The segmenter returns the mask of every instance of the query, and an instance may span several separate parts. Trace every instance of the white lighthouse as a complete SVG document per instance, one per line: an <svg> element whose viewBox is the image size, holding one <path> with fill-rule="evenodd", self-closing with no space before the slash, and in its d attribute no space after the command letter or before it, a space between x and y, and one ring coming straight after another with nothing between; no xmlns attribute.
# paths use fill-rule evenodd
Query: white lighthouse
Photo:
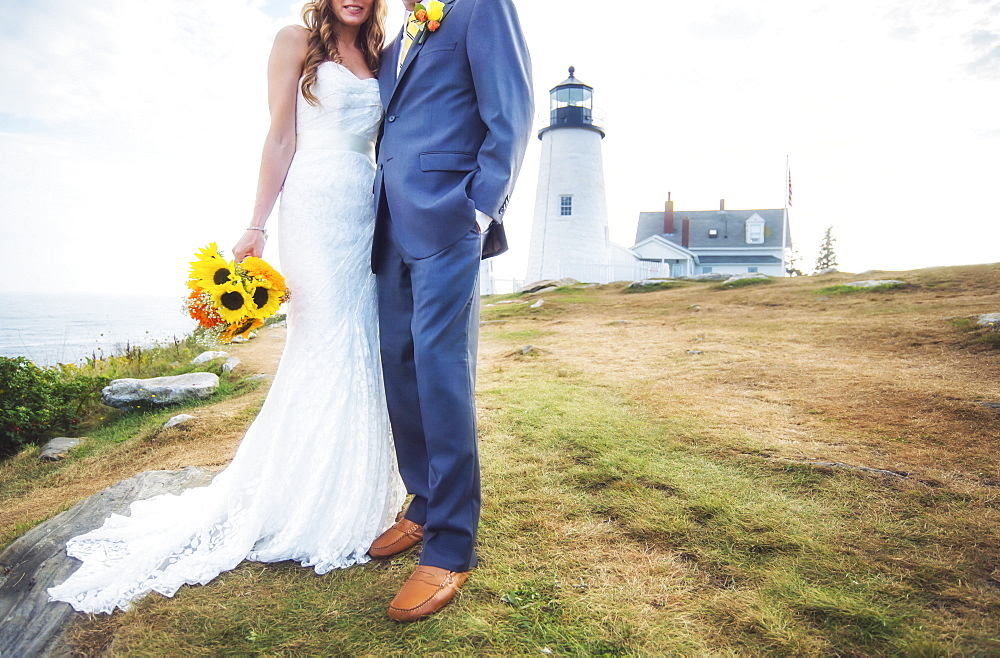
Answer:
<svg viewBox="0 0 1000 658"><path fill-rule="evenodd" d="M571 277L583 281L602 281L611 264L612 250L608 229L608 216L601 145L606 132L594 121L593 88L575 78L575 67L569 67L569 78L550 90L550 110L548 122L539 132L542 148L526 281Z"/></svg>

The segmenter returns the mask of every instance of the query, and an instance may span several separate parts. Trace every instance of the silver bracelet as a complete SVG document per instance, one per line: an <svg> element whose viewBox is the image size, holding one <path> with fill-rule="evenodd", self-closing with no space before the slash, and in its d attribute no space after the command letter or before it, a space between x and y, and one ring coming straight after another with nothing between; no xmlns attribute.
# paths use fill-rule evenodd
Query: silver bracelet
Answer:
<svg viewBox="0 0 1000 658"><path fill-rule="evenodd" d="M266 229L262 227L252 226L251 226L246 229L248 231L252 230L256 230L261 231L265 239L266 241L268 237L268 233Z"/></svg>

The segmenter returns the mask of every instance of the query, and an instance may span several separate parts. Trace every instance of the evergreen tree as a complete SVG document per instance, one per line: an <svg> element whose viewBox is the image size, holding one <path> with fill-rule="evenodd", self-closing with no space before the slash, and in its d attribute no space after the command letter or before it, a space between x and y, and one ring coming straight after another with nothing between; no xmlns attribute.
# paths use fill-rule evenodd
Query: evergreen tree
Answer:
<svg viewBox="0 0 1000 658"><path fill-rule="evenodd" d="M820 249L815 268L816 272L836 267L838 263L834 249L834 244L836 240L832 235L832 226L826 230Z"/></svg>
<svg viewBox="0 0 1000 658"><path fill-rule="evenodd" d="M785 271L788 276L803 276L804 274L798 266L798 265L801 260L801 256L797 250L790 249L786 249L786 262Z"/></svg>

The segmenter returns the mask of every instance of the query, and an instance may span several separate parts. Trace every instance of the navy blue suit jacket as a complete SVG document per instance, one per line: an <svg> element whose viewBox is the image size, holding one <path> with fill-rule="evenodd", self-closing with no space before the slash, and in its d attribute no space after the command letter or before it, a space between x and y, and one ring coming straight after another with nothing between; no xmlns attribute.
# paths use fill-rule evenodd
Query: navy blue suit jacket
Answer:
<svg viewBox="0 0 1000 658"><path fill-rule="evenodd" d="M375 189L378 210L388 209L399 245L413 258L427 258L457 241L475 225L475 209L494 219L484 241L483 258L506 251L502 222L531 132L534 111L529 54L512 0L444 0L446 13L438 29L418 37L409 50L397 78L400 38L396 38L383 52L378 80L385 116L379 142Z"/></svg>

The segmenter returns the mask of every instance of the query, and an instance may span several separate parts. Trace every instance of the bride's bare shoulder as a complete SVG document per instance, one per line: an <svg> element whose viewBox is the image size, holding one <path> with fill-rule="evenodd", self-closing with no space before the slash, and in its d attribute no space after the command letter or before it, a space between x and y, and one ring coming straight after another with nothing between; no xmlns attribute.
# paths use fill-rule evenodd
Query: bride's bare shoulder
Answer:
<svg viewBox="0 0 1000 658"><path fill-rule="evenodd" d="M297 25L289 25L279 30L275 38L275 48L295 52L300 51L304 52L308 46L309 36L309 30L303 26Z"/></svg>

